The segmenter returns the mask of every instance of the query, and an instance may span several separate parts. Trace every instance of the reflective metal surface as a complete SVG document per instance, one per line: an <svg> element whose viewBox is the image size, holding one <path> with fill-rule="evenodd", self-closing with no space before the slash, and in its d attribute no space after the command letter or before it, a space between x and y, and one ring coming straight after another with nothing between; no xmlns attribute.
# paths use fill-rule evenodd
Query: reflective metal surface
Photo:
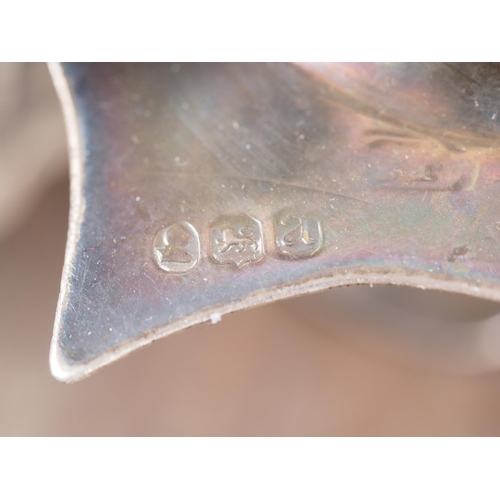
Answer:
<svg viewBox="0 0 500 500"><path fill-rule="evenodd" d="M357 284L395 284L457 292L500 302L500 172L496 164L499 152L500 74L497 66L428 64L67 64L51 68L64 107L70 140L72 169L72 204L67 253L51 355L52 372L60 380L73 381L153 340L235 310L340 285Z"/></svg>

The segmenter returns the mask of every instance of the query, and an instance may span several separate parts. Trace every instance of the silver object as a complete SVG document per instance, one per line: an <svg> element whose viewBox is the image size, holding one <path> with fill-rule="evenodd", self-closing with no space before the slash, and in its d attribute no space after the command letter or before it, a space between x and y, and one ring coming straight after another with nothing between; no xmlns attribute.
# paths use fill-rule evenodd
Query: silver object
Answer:
<svg viewBox="0 0 500 500"><path fill-rule="evenodd" d="M355 284L390 284L449 291L500 302L500 171L497 166L499 151L500 73L496 65L401 64L63 64L50 67L65 111L71 154L71 209L67 253L51 351L51 371L59 380L74 381L152 341L185 328L240 309L337 286Z"/></svg>

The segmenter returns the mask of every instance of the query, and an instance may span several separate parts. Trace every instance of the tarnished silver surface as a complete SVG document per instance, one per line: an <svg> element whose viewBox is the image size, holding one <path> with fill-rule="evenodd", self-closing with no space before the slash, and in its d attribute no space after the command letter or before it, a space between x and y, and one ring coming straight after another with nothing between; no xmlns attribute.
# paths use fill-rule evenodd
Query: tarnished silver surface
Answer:
<svg viewBox="0 0 500 500"><path fill-rule="evenodd" d="M138 347L186 327L235 310L340 285L357 284L395 284L457 292L500 301L500 171L496 165L499 153L500 71L493 65L383 64L65 64L51 68L65 111L71 149L72 201L68 246L51 354L52 372L63 381L76 380Z"/></svg>

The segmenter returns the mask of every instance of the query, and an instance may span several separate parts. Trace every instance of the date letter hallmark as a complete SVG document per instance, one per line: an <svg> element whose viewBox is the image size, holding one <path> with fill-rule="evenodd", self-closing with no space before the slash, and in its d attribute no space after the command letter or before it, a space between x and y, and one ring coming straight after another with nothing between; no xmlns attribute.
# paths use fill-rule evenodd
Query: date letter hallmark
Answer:
<svg viewBox="0 0 500 500"><path fill-rule="evenodd" d="M316 217L304 215L297 215L290 212L282 212L276 216L274 221L276 245L281 254L294 258L301 258L310 257L321 249L323 245L323 233L320 220Z"/></svg>
<svg viewBox="0 0 500 500"><path fill-rule="evenodd" d="M211 256L215 262L222 264L232 264L239 268L247 263L261 260L264 255L264 248L262 226L260 221L245 214L237 216L224 216L218 219L212 226L210 230L210 244Z"/></svg>
<svg viewBox="0 0 500 500"><path fill-rule="evenodd" d="M153 245L153 253L156 264L162 269L171 273L184 273L196 266L200 259L200 241L199 236L195 228L187 222L182 221L174 223L167 227L160 230L155 237Z"/></svg>

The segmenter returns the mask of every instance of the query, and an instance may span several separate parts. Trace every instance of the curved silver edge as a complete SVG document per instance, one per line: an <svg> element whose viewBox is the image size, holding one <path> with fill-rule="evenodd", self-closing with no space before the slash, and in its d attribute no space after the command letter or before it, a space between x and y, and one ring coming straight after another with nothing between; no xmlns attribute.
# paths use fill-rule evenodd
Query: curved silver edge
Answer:
<svg viewBox="0 0 500 500"><path fill-rule="evenodd" d="M47 63L62 107L64 117L69 153L70 183L70 206L67 241L59 295L56 310L55 320L50 350L50 366L53 376L57 379L63 381L71 381L67 376L61 376L61 368L60 361L62 357L59 345L59 333L61 328L62 314L67 304L69 292L69 278L73 261L75 256L80 235L80 226L85 207L83 192L83 178L84 174L81 148L77 122L76 110L70 92L67 80L62 67L60 63Z"/></svg>
<svg viewBox="0 0 500 500"><path fill-rule="evenodd" d="M215 313L221 316L234 312L281 300L326 290L333 287L360 285L388 285L407 286L423 289L430 289L468 295L491 300L500 301L500 293L496 290L486 290L464 283L458 283L437 279L430 279L428 275L416 276L391 276L390 280L386 274L368 274L358 275L354 274L350 276L336 276L308 279L302 282L256 292L243 300L220 307L211 308L172 323L166 327L146 332L140 337L123 343L83 365L71 365L66 362L57 342L57 337L55 332L51 347L50 362L52 375L59 381L70 383L83 379L103 367L126 356L133 351L176 332L198 324L211 321L211 315Z"/></svg>

